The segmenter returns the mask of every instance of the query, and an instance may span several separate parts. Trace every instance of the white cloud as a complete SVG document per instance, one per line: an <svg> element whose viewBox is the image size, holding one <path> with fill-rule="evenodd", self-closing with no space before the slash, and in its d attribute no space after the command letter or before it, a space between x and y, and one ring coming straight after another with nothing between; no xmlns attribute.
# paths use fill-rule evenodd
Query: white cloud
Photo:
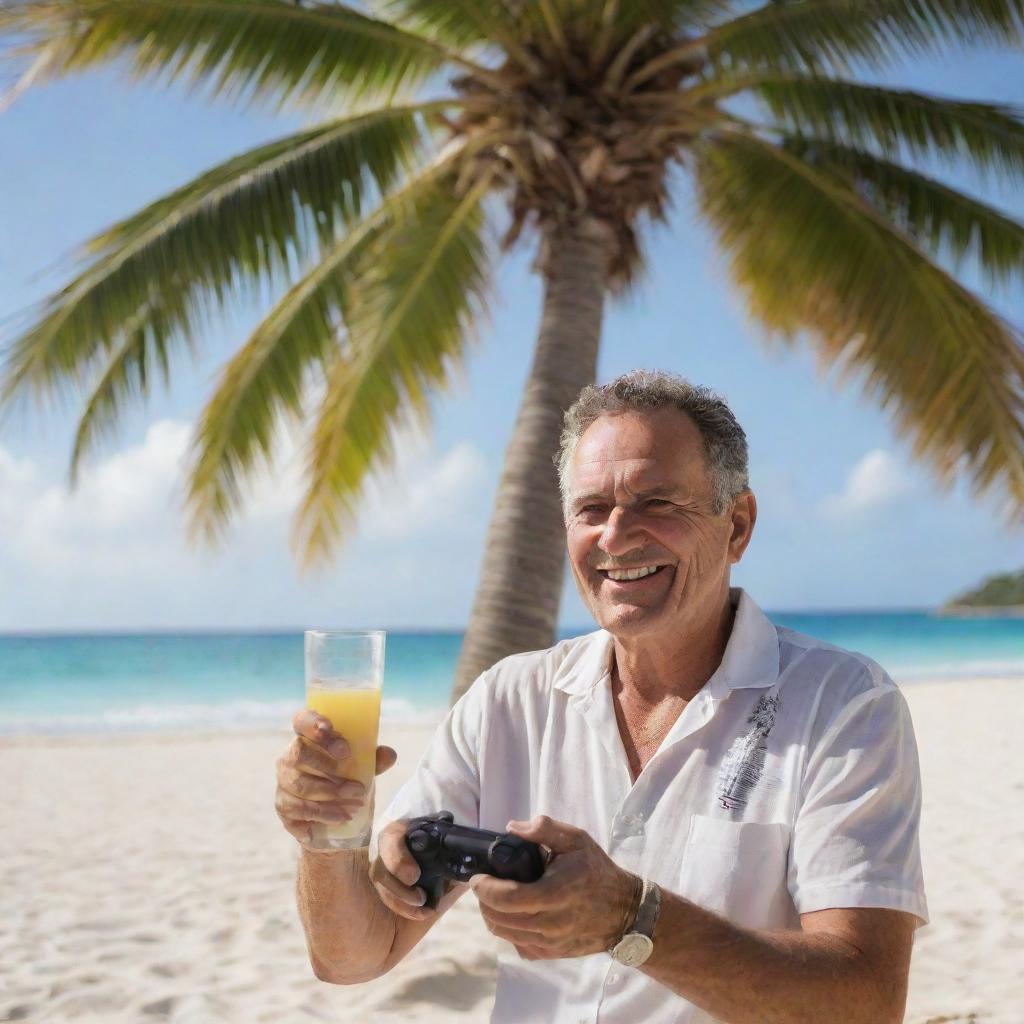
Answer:
<svg viewBox="0 0 1024 1024"><path fill-rule="evenodd" d="M337 561L310 579L300 579L288 548L290 520L301 494L301 462L295 442L285 440L276 472L263 474L253 487L252 499L218 552L188 547L182 505L184 464L192 429L189 423L166 419L152 425L141 442L85 468L74 493L62 479L46 478L31 459L21 458L0 446L0 629L95 628L240 624L291 624L329 613L339 622L360 614L391 622L414 616L419 588L434 593L422 599L424 621L458 622L471 595L483 527L479 495L491 493L487 464L476 446L463 442L440 454L408 439L399 442L397 465L387 479L369 487L358 530ZM457 580L442 570L468 542L473 556L463 560Z"/></svg>
<svg viewBox="0 0 1024 1024"><path fill-rule="evenodd" d="M863 456L849 472L841 493L825 497L819 504L819 511L835 522L857 522L892 504L910 492L911 483L905 468L886 450L876 449Z"/></svg>
<svg viewBox="0 0 1024 1024"><path fill-rule="evenodd" d="M487 465L482 453L468 442L461 442L453 447L439 462L421 462L412 450L399 456L400 471L387 487L375 486L370 489L366 507L360 518L364 526L361 534L368 539L394 540L409 537L447 522L465 517L467 501L478 495L486 477ZM474 513L479 512L479 504L474 502Z"/></svg>

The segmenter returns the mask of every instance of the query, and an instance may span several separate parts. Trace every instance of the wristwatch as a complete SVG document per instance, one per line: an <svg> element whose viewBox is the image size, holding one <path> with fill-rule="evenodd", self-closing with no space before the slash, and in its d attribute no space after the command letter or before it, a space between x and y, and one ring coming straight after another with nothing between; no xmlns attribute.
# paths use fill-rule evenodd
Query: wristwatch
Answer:
<svg viewBox="0 0 1024 1024"><path fill-rule="evenodd" d="M649 957L653 951L653 934L660 910L661 894L658 885L644 878L640 903L632 926L608 952L618 962L626 966L635 967L642 965Z"/></svg>

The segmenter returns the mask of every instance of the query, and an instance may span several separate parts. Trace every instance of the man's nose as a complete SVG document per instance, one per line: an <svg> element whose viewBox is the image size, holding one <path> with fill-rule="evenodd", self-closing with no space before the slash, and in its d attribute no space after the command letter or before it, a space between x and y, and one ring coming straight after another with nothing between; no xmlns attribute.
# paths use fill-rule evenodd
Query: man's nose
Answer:
<svg viewBox="0 0 1024 1024"><path fill-rule="evenodd" d="M616 506L609 515L606 521L598 543L600 549L611 555L620 555L637 548L637 538L642 531L637 516L629 510L620 506Z"/></svg>

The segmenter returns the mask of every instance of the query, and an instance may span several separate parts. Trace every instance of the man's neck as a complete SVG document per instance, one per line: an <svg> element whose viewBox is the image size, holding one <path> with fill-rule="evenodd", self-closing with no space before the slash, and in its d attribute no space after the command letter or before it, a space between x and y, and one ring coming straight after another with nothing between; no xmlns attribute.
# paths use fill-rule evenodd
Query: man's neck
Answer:
<svg viewBox="0 0 1024 1024"><path fill-rule="evenodd" d="M732 630L735 613L727 591L723 602L710 617L673 632L670 638L657 634L615 640L613 674L619 688L644 703L655 704L666 698L673 697L689 700L704 686L720 665Z"/></svg>

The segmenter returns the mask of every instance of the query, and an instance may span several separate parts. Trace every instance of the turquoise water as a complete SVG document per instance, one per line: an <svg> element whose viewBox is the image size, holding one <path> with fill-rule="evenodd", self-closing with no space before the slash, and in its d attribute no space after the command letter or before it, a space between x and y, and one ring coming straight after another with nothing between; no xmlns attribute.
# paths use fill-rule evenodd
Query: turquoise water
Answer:
<svg viewBox="0 0 1024 1024"><path fill-rule="evenodd" d="M286 725L303 698L303 641L300 633L0 636L0 734L247 728ZM934 678L1005 676L1024 677L1024 619L946 619L911 613L771 613L772 621L875 658L901 683ZM444 710L462 637L459 633L391 633L387 640L384 713L389 720L434 719ZM563 632L568 637L588 629Z"/></svg>

